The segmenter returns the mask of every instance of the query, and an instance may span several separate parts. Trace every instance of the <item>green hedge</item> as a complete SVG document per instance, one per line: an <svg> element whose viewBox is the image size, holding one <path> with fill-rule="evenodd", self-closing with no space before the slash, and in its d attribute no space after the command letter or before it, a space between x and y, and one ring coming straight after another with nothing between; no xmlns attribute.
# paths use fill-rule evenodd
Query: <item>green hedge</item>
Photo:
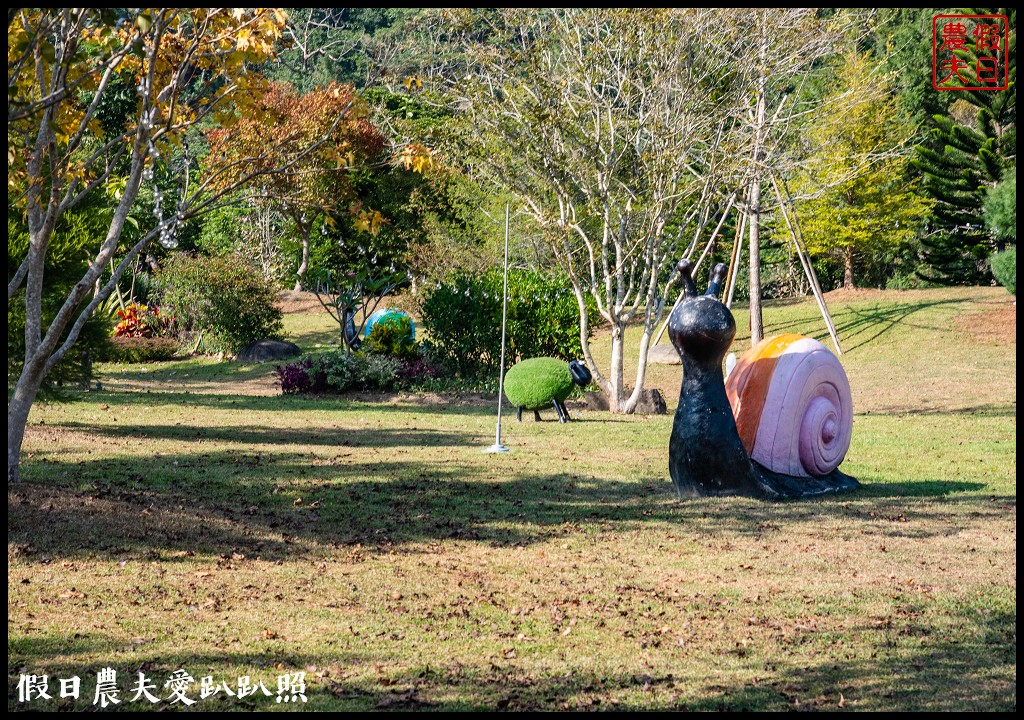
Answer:
<svg viewBox="0 0 1024 720"><path fill-rule="evenodd" d="M472 375L497 372L501 354L501 333L503 276L501 270L495 269L481 275L458 275L427 293L421 309L421 320L428 337L431 356L454 372ZM509 288L506 365L524 357L555 357L568 361L582 356L578 305L568 279L522 270L512 270L509 274ZM588 297L589 312L592 318L597 314L593 299Z"/></svg>
<svg viewBox="0 0 1024 720"><path fill-rule="evenodd" d="M278 305L278 288L260 273L233 256L202 256L178 253L166 262L159 275L162 292L162 304L168 307L175 318L176 328L188 338L202 336L202 351L235 353L244 346L261 339L279 337L283 330L282 312Z"/></svg>
<svg viewBox="0 0 1024 720"><path fill-rule="evenodd" d="M1015 295L1016 263L1016 248L1013 247L1005 251L991 255L990 260L993 274L998 282L1005 287L1011 294Z"/></svg>

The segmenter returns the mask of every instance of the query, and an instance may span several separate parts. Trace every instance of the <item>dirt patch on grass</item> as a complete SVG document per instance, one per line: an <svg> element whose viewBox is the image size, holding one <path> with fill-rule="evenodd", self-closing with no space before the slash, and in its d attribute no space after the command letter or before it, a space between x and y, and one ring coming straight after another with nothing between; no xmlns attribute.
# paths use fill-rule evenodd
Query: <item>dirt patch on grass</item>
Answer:
<svg viewBox="0 0 1024 720"><path fill-rule="evenodd" d="M280 294L279 305L283 313L288 314L297 314L319 312L323 312L323 308L317 298L315 293L304 291L284 291Z"/></svg>
<svg viewBox="0 0 1024 720"><path fill-rule="evenodd" d="M1014 300L1009 298L1003 303L995 304L992 308L979 313L968 315L962 318L963 327L978 339L983 341L999 343L1016 343L1016 305Z"/></svg>
<svg viewBox="0 0 1024 720"><path fill-rule="evenodd" d="M287 290L280 293L278 304L284 314L319 314L325 312L315 293L307 291L299 291ZM418 299L406 293L396 295L386 296L377 307L399 310L409 313L414 318L418 317Z"/></svg>
<svg viewBox="0 0 1024 720"><path fill-rule="evenodd" d="M900 299L901 290L882 290L870 288L849 288L842 287L824 293L826 303L832 302L843 303L862 300L885 301L895 301Z"/></svg>

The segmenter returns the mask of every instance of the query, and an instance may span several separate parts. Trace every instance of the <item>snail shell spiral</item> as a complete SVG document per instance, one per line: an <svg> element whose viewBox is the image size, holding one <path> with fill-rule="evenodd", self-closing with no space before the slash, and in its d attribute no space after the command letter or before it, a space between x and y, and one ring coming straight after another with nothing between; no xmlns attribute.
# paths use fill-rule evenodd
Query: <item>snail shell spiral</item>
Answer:
<svg viewBox="0 0 1024 720"><path fill-rule="evenodd" d="M836 469L844 459L850 445L852 434L852 399L849 383L841 363L823 344L811 338L796 334L785 334L764 340L739 358L726 381L726 391L733 411L741 441L751 458L761 465L775 472L798 477L821 477Z"/></svg>

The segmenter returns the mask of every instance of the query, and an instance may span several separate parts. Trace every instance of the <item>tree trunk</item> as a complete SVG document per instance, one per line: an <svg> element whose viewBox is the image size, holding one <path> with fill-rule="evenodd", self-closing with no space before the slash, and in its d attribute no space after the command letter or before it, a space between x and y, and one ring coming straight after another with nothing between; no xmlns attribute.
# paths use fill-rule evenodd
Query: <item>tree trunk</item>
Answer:
<svg viewBox="0 0 1024 720"><path fill-rule="evenodd" d="M27 422L30 411L45 374L43 370L46 364L41 362L31 363L27 360L13 394L8 403L8 484L20 482L19 459Z"/></svg>
<svg viewBox="0 0 1024 720"><path fill-rule="evenodd" d="M594 382L605 392L609 394L609 384L597 365L592 354L590 344L590 323L585 294L574 277L573 282L573 291L577 301L579 314L580 340L585 363L590 371Z"/></svg>
<svg viewBox="0 0 1024 720"><path fill-rule="evenodd" d="M612 326L612 339L611 356L607 390L609 405L609 410L613 413L619 413L624 412L623 379L624 335L625 325L620 321Z"/></svg>
<svg viewBox="0 0 1024 720"><path fill-rule="evenodd" d="M300 225L302 233L302 255L300 265L297 271L297 279L293 291L298 292L303 289L303 282L308 271L310 250L310 242L312 223L308 225Z"/></svg>
<svg viewBox="0 0 1024 720"><path fill-rule="evenodd" d="M762 340L764 335L760 278L759 233L759 224L761 211L762 159L764 152L767 79L766 70L769 42L768 33L773 31L763 25L763 16L759 29L762 35L760 46L760 65L755 116L753 159L754 173L748 203L748 209L750 226L749 241L750 275L749 280L751 345L754 346Z"/></svg>
<svg viewBox="0 0 1024 720"><path fill-rule="evenodd" d="M637 371L634 388L631 394L625 400L619 411L626 414L631 414L635 412L643 390L646 372L647 356L650 346L650 342L653 328L647 328L646 325L640 340Z"/></svg>
<svg viewBox="0 0 1024 720"><path fill-rule="evenodd" d="M845 248L843 255L844 263L844 282L843 284L846 289L856 289L854 277L854 255L852 246Z"/></svg>
<svg viewBox="0 0 1024 720"><path fill-rule="evenodd" d="M750 227L749 240L749 278L751 347L763 340L763 324L760 277L759 242L760 201L761 195L761 181L758 176L752 183L748 207L748 219Z"/></svg>

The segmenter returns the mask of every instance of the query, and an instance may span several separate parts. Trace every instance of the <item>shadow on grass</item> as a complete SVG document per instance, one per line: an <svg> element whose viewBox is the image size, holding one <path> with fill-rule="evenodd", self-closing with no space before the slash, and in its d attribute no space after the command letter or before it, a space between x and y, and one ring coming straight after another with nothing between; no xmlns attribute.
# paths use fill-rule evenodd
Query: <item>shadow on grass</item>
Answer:
<svg viewBox="0 0 1024 720"><path fill-rule="evenodd" d="M390 547L407 542L453 538L502 545L528 544L564 533L567 527L584 522L637 522L671 517L670 484L654 489L642 482L587 481L568 475L514 476L509 479L493 480L486 464L403 462L383 455L352 462L341 447L334 458L313 458L301 453L223 452L84 462L40 462L25 471L26 481L9 492L9 540L27 555L77 555L90 552L114 556L142 551L224 554L236 551L266 558L286 557L341 545L361 544L367 547ZM436 442L447 445L451 436L437 434Z"/></svg>
<svg viewBox="0 0 1024 720"><path fill-rule="evenodd" d="M923 330L938 331L951 330L949 326L920 323L910 323L907 319L915 314L941 306L953 306L963 304L961 299L948 299L911 303L884 303L871 307L845 306L833 318L838 333L842 339L844 350L851 351L871 343L898 328L910 325Z"/></svg>
<svg viewBox="0 0 1024 720"><path fill-rule="evenodd" d="M92 404L107 403L115 406L153 408L168 406L173 407L192 407L231 411L299 412L354 409L371 414L387 414L397 410L430 414L441 412L483 416L496 414L497 398L475 394L460 396L442 396L395 393L307 396L293 395L251 395L193 392L176 392L127 390L95 392L70 396L69 400ZM506 401L503 412L515 411ZM553 411L546 414L553 417Z"/></svg>
<svg viewBox="0 0 1024 720"><path fill-rule="evenodd" d="M557 674L540 672L503 657L483 658L470 667L438 657L432 664L390 669L390 656L362 648L316 654L290 652L282 641L267 642L265 652L176 652L158 655L144 646L133 648L99 633L68 644L57 638L15 639L9 649L9 708L15 710L91 709L96 675L111 659L76 665L66 657L71 651L123 652L117 668L123 709L173 709L163 683L175 671L184 670L196 679L185 694L196 702L192 709L260 711L283 707L277 702L280 676L304 671L305 702L296 706L311 711L422 710L505 710L510 711L615 710L750 711L818 710L1015 711L1016 612L979 613L976 609L960 607L949 613L959 632L912 645L900 639L930 631L902 621L883 631L872 656L839 660L839 654L797 667L783 657L765 657L755 652L738 656L730 663L758 678L753 684L727 684L721 672L680 675L652 669L604 674L574 668L570 659ZM82 676L82 699L16 703L18 670L55 678ZM198 679L209 674L215 682L235 686L240 671L267 689L240 700L222 692L201 700ZM160 704L129 703L140 670L155 687ZM714 667L720 664L720 647L692 648L690 667ZM322 632L326 637L341 631L327 620ZM436 642L424 631L423 644Z"/></svg>
<svg viewBox="0 0 1024 720"><path fill-rule="evenodd" d="M461 447L473 442L473 436L461 432L420 428L336 428L321 426L312 426L304 429L247 425L218 426L176 425L107 426L70 422L61 424L62 428L117 438L126 438L238 443L248 445L267 445L281 448L298 445L335 447L340 451L347 447L368 447L385 448L408 447ZM195 461L185 461L185 466L194 467Z"/></svg>
<svg viewBox="0 0 1024 720"><path fill-rule="evenodd" d="M878 302L870 305L844 304L829 310L844 352L848 352L873 342L899 328L908 326L910 318L916 314L936 307L963 305L963 299L930 300L913 303ZM813 309L804 317L773 323L772 328L773 334L806 330L806 326L814 319ZM949 330L949 326L920 323L911 326L926 330ZM823 329L814 336L826 343L830 342L827 331Z"/></svg>
<svg viewBox="0 0 1024 720"><path fill-rule="evenodd" d="M716 688L719 695L684 707L696 711L777 710L841 710L882 712L896 708L917 711L1014 711L1016 706L1016 612L994 612L983 615L967 607L950 614L958 632L942 637L923 623L917 624L912 620L898 620L882 632L878 651L869 658L825 661L821 664L773 673L756 685ZM925 642L913 643L907 637L926 637ZM877 628L860 628L857 632L878 632Z"/></svg>
<svg viewBox="0 0 1024 720"><path fill-rule="evenodd" d="M8 492L8 534L10 546L27 559L93 553L113 557L142 552L164 557L179 551L218 555L237 553L275 559L330 552L330 548L358 543L368 548L392 548L415 542L455 539L505 546L536 543L573 532L623 529L649 523L668 523L706 533L759 535L831 517L862 525L875 534L924 537L946 532L948 511L957 503L983 514L1014 514L1015 500L954 495L983 488L981 484L923 480L896 485L870 484L851 494L801 502L767 503L741 497L680 501L667 478L622 480L568 473L531 474L515 469L495 472L493 464L449 458L436 461L406 461L392 453L356 458L342 445L333 457L300 452L220 451L74 462L41 457L22 468L25 481ZM349 442L395 449L405 445L442 447L467 443L459 432L346 430ZM245 442L278 445L309 441L309 436L297 430L251 428ZM157 432L176 437L177 428L157 427Z"/></svg>
<svg viewBox="0 0 1024 720"><path fill-rule="evenodd" d="M1016 403L989 403L978 405L969 405L961 407L949 408L893 406L872 410L870 415L907 416L947 416L947 417L968 415L990 417L1016 417ZM863 416L863 413L855 413L855 416Z"/></svg>

